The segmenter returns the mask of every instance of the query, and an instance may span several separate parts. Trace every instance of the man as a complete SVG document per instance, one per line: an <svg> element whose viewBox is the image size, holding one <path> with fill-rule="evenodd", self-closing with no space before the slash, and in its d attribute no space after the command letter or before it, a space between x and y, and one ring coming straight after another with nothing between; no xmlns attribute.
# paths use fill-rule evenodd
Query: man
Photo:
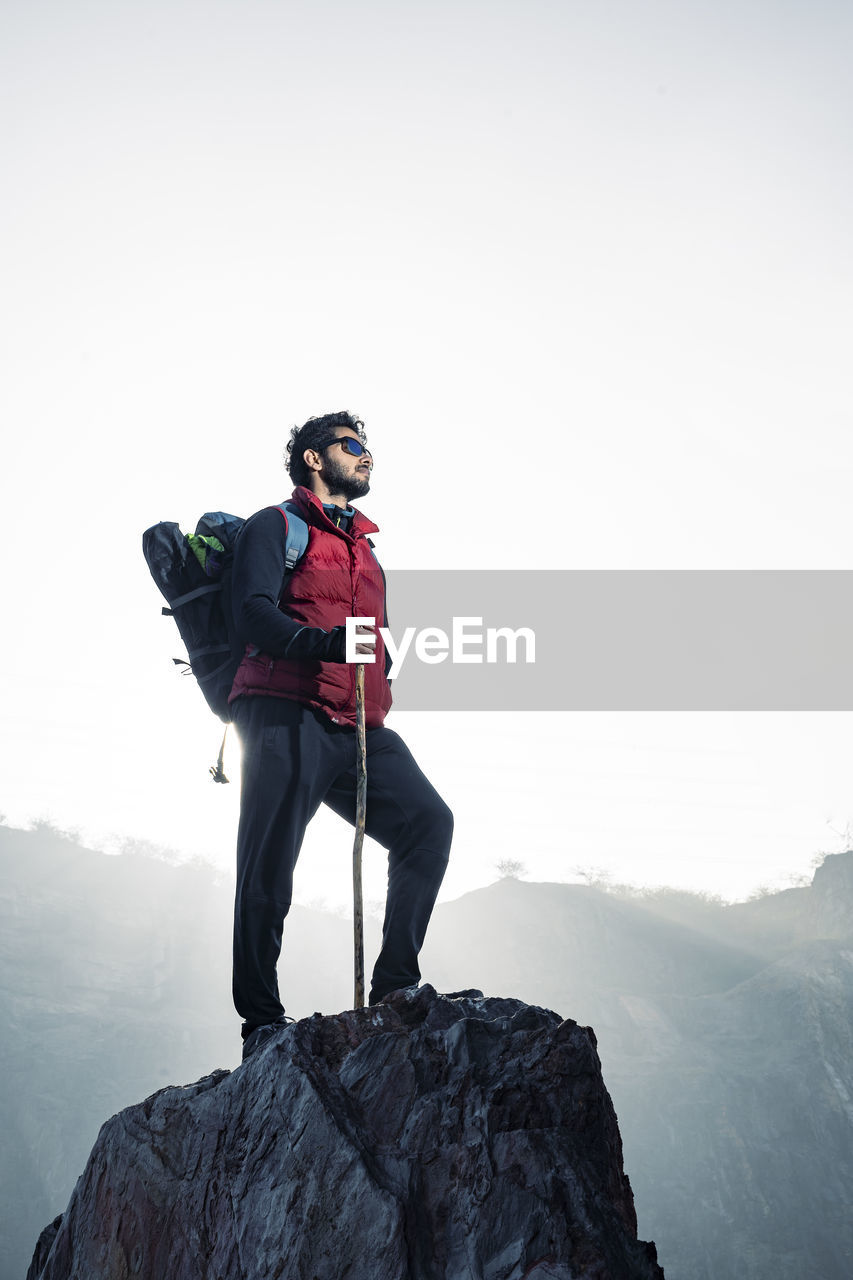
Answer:
<svg viewBox="0 0 853 1280"><path fill-rule="evenodd" d="M385 580L368 538L378 527L348 503L369 493L373 459L367 449L362 421L345 411L309 420L291 433L286 465L296 486L292 499L309 527L308 547L291 572L285 571L286 521L276 506L257 512L242 529L234 556L232 595L235 627L247 646L230 695L231 712L243 747L241 810L238 838L233 985L235 1005L243 1020L243 1060L287 1020L275 977L284 921L291 903L293 872L307 824L322 801L354 825L356 811L355 666L345 660L345 621L348 616L374 617L385 624ZM357 652L376 659L365 664L365 700L367 735L367 833L389 851L388 889L381 949L373 971L369 1002L373 1006L391 991L419 983L417 959L448 860L453 824L452 813L420 770L401 738L383 724L391 702L383 637L373 629L357 644Z"/></svg>

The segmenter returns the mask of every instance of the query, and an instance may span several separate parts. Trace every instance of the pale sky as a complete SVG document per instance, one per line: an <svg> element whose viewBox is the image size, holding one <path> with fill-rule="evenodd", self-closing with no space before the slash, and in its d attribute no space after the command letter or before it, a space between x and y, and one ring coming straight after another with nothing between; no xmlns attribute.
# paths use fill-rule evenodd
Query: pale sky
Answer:
<svg viewBox="0 0 853 1280"><path fill-rule="evenodd" d="M3 339L4 708L0 810L18 824L43 815L103 842L113 833L153 840L230 867L236 825L238 760L232 747L232 787L216 789L205 772L218 751L218 724L169 659L182 651L140 553L141 530L162 518L190 527L209 508L247 514L290 493L280 456L290 424L345 406L364 416L376 461L374 489L362 505L381 527L376 549L388 568L851 568L851 163L853 10L839 2L438 1L17 3L1 11ZM849 715L500 715L391 715L458 816L448 898L490 880L501 858L519 857L533 879L569 878L590 865L636 883L676 883L734 896L803 872L852 820L853 726ZM346 901L350 834L329 816L310 832L297 875L300 900ZM382 897L382 857L369 856L367 897Z"/></svg>

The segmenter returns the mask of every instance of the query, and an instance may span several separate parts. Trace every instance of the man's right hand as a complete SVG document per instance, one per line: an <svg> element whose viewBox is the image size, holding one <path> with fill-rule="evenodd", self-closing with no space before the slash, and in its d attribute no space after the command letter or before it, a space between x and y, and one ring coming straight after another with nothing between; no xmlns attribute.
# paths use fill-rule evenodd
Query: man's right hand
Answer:
<svg viewBox="0 0 853 1280"><path fill-rule="evenodd" d="M364 623L359 623L357 630L357 637L355 647L355 651L357 655L375 656L375 651L377 636L376 630Z"/></svg>

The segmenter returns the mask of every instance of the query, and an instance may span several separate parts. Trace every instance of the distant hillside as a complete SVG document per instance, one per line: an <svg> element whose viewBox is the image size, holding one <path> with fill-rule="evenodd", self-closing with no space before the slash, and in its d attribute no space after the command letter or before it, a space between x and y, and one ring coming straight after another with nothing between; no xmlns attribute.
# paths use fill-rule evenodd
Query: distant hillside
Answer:
<svg viewBox="0 0 853 1280"><path fill-rule="evenodd" d="M604 1074L617 1111L642 1232L655 1239L669 1280L840 1280L853 1274L853 898L853 852L826 858L809 888L793 889L743 904L726 905L683 894L620 897L584 886L503 881L448 905L437 913L424 954L424 971L435 985L471 983L559 1010L596 1030Z"/></svg>
<svg viewBox="0 0 853 1280"><path fill-rule="evenodd" d="M828 858L811 885L731 907L679 892L627 897L580 885L538 884L506 879L437 909L422 960L423 975L441 991L471 986L545 1006L596 1029L604 1074L618 1113L642 1237L655 1239L668 1280L844 1280L853 1272L853 873L852 853ZM166 1083L185 1083L239 1059L239 1028L230 1003L231 890L204 868L175 867L140 856L107 857L44 829L27 833L0 827L0 981L3 1153L0 1157L0 1280L21 1280L41 1227L63 1209L103 1120ZM351 1001L351 924L334 916L295 908L286 927L282 985L294 1016L343 1010ZM368 964L378 945L375 927L368 934Z"/></svg>
<svg viewBox="0 0 853 1280"><path fill-rule="evenodd" d="M21 1280L40 1230L65 1204L101 1126L110 1115L163 1086L193 1081L217 1066L234 1066L240 1059L239 1021L230 1000L232 888L217 882L210 867L174 866L140 855L111 856L88 850L47 827L28 832L0 826L0 1046L2 1153L0 1157L0 1280ZM294 907L286 925L287 949L282 986L293 994L287 1004L297 1016L346 1008L352 997L352 926L335 916ZM367 941L372 945L376 926L367 921Z"/></svg>

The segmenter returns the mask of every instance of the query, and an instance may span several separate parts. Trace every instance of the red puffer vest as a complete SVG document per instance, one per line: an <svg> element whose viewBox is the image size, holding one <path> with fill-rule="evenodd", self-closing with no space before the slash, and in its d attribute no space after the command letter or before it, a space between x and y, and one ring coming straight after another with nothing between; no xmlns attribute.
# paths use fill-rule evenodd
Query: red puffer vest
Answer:
<svg viewBox="0 0 853 1280"><path fill-rule="evenodd" d="M292 497L310 526L307 549L291 573L286 576L279 608L304 625L328 629L345 623L347 617L375 617L377 626L385 624L385 588L382 572L366 537L378 527L356 510L348 532L335 526L326 514L318 496L305 486L297 486ZM242 695L293 698L325 713L335 723L355 726L355 664L273 658L260 652L250 657L248 648L235 676L229 702ZM365 716L367 728L381 726L393 700L385 672L385 648L381 635L377 634L374 663L365 663ZM282 520L282 539L286 535Z"/></svg>

